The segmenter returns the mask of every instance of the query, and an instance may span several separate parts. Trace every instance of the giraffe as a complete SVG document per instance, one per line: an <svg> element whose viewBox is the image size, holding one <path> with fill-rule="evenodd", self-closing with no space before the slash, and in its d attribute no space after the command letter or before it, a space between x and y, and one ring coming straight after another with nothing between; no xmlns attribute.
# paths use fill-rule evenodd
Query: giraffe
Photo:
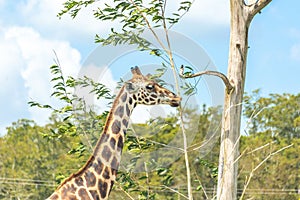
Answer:
<svg viewBox="0 0 300 200"><path fill-rule="evenodd" d="M132 67L131 70L133 76L130 80L126 82L121 88L113 103L112 107L108 115L103 131L98 140L92 154L84 166L78 171L65 180L47 200L103 200L107 199L114 183L119 165L127 127L128 126L129 118L134 108L139 104L151 105L160 104L168 104L173 107L179 106L181 98L152 80L150 80L148 76L143 76L143 75L138 67Z"/></svg>

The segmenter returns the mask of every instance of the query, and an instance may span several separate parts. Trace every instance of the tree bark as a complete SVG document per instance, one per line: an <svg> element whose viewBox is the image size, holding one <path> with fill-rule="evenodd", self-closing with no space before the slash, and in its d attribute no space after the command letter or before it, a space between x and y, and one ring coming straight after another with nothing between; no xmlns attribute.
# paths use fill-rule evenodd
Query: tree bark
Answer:
<svg viewBox="0 0 300 200"><path fill-rule="evenodd" d="M230 0L230 11L231 15L230 30L230 44L227 76L234 89L229 93L225 93L224 109L223 114L222 123L221 142L219 160L218 185L217 190L217 199L224 200L232 200L237 199L237 173L238 165L237 158L239 154L239 142L240 134L241 114L243 97L246 71L246 67L248 44L248 31L252 18L272 0L258 0L249 5L246 5L243 0Z"/></svg>

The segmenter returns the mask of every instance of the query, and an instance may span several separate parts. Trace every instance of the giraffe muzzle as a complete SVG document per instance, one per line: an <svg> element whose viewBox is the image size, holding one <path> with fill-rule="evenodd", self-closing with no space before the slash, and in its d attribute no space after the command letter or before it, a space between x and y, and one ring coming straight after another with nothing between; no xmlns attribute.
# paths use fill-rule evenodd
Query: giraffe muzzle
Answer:
<svg viewBox="0 0 300 200"><path fill-rule="evenodd" d="M171 102L169 103L171 107L178 107L180 104L182 98L180 97L175 97L177 98L173 98L169 101Z"/></svg>

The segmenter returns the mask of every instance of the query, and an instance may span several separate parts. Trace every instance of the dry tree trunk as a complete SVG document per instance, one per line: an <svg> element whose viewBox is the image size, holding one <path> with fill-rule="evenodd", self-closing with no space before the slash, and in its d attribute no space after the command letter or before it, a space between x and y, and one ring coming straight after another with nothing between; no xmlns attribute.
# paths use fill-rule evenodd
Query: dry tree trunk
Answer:
<svg viewBox="0 0 300 200"><path fill-rule="evenodd" d="M230 10L231 14L230 31L230 46L228 64L228 72L227 76L234 89L229 93L225 94L224 110L222 122L221 144L220 148L219 165L218 185L217 190L217 199L224 200L230 200L237 199L237 172L238 166L236 160L239 154L239 142L240 134L241 114L245 80L246 70L246 65L248 45L248 31L251 21L255 15L263 9L272 0L265 0L249 1L248 5L242 0L230 0Z"/></svg>

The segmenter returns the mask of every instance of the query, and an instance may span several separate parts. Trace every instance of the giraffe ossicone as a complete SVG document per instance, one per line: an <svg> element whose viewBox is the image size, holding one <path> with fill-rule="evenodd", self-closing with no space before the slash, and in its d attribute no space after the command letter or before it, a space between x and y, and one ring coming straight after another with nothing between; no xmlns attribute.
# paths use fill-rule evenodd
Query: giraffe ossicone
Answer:
<svg viewBox="0 0 300 200"><path fill-rule="evenodd" d="M130 116L134 108L139 104L151 105L162 104L168 104L173 107L180 106L181 98L167 89L161 86L156 82L148 77L143 75L138 67L134 67L130 69L133 75L132 79L128 80L120 90L114 101L111 109L109 113L103 130L91 156L84 166L77 172L73 174L62 183L48 199L49 200L102 200L107 199L111 190L117 175L117 171L121 160L121 155L125 138L126 131L129 121Z"/></svg>

